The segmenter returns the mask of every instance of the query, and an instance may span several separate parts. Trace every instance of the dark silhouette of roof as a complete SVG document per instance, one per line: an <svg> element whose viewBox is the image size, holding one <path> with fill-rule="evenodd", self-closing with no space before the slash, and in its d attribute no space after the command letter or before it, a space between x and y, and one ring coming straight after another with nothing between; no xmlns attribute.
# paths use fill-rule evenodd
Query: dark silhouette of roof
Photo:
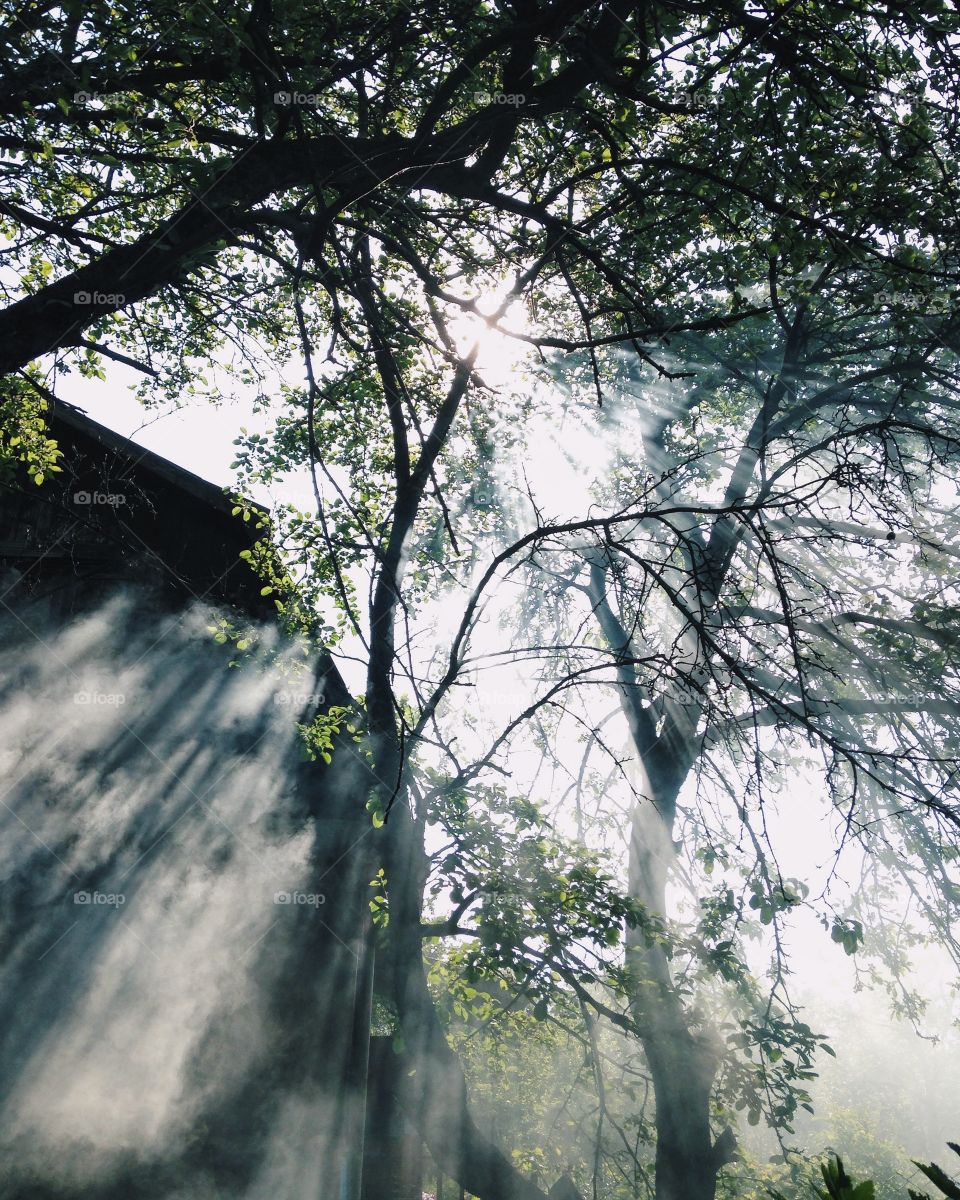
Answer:
<svg viewBox="0 0 960 1200"><path fill-rule="evenodd" d="M239 554L266 532L255 527L267 514L255 505L247 523L231 512L236 505L222 489L108 429L68 403L51 401L45 417L63 455L60 473L51 475L38 488L25 474L0 487L0 565L7 579L4 585L34 598L50 597L67 610L84 607L121 583L147 585L161 604L176 606L193 598L232 605L263 619L275 614L272 603L260 595L261 581Z"/></svg>

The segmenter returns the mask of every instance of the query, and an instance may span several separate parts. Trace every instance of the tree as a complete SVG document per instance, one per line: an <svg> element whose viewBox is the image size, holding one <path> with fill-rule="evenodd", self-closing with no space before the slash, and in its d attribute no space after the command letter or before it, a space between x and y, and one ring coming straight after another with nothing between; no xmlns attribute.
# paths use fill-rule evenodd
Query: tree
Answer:
<svg viewBox="0 0 960 1200"><path fill-rule="evenodd" d="M491 937L476 964L529 972L528 988L564 985L588 1008L642 1036L658 1090L658 1198L709 1196L731 1139L711 1137L708 1104L714 1068L665 963L665 874L682 783L696 763L754 729L798 727L824 745L839 789L843 761L880 796L896 793L949 823L950 758L903 722L864 727L910 710L935 723L954 709L888 698L885 679L848 698L828 689L825 649L855 665L879 642L888 667L950 669L952 599L919 613L849 605L844 586L818 586L811 614L803 565L790 546L813 530L849 575L860 569L861 527L845 530L821 507L823 479L849 497L866 473L880 494L877 515L914 529L915 445L936 462L952 457L956 170L954 15L945 5L640 6L613 3L386 5L376 15L348 3L321 10L259 0L219 12L163 4L27 6L5 25L4 224L8 306L0 315L0 361L11 397L54 390L64 370L99 373L103 356L142 370L145 396L217 393L235 383L281 397L274 440L242 439L239 462L261 480L306 463L316 479L316 512L278 514L276 544L257 559L283 617L334 646L347 634L364 646L361 767L343 714L325 714L316 737L371 811L384 880L386 973L410 1058L421 1074L424 1136L441 1165L481 1198L542 1195L470 1122L462 1075L430 1001L421 961L425 886L437 879L454 887L452 929L475 900L501 934L505 913L479 900L462 842L478 806L526 824L541 869L574 881L572 907L550 928L551 888L534 898L547 944ZM577 570L556 600L561 609L579 596L601 632L649 776L632 819L630 894L622 897L592 861L553 862L537 816L483 780L522 725L514 722L476 762L435 761L433 741L452 749L442 707L460 683L483 589L501 567L552 542ZM617 346L645 365L637 384L675 380L683 402L647 422L646 481L630 461L610 479L607 516L533 528L499 554L466 605L443 670L425 680L410 666L408 624L440 584L464 588L471 561L449 557L495 532L496 516L466 506L472 473L489 469L492 430L524 409L490 392L455 332L457 316L504 322L511 304L526 306L531 325L516 336L576 364L592 404L624 370ZM795 902L776 874L758 865L753 893L761 921ZM458 850L439 875L423 844L428 820L455 831ZM754 1034L767 1047L774 1030L808 1057L815 1039L768 1020ZM613 969L630 1015L607 1006L591 985ZM725 497L707 499L708 453L732 469ZM908 809L912 863L933 849L918 810ZM700 958L711 972L739 973L717 935ZM716 896L711 911L717 928L743 914ZM652 522L655 572L635 560ZM625 971L606 935L627 925ZM665 607L677 646L650 626ZM874 439L864 463L849 449L854 436ZM276 368L300 359L305 384ZM610 951L586 964L583 940ZM859 927L844 918L834 927L850 941ZM359 923L367 892L351 898Z"/></svg>
<svg viewBox="0 0 960 1200"><path fill-rule="evenodd" d="M556 666L570 691L589 674L592 688L604 678L601 648L582 633L593 622L611 659L639 774L631 816L629 892L651 914L667 913L667 882L678 836L691 857L729 867L741 859L742 831L749 833L738 899L728 875L701 900L699 957L734 980L745 971L735 954L739 926L752 910L766 926L807 901L808 886L785 877L764 810L776 788L777 745L798 734L819 754L841 823L837 849L852 839L864 849L864 876L899 873L934 930L956 952L950 930L957 894L949 863L956 857L954 599L949 592L932 603L956 534L941 499L955 487L952 352L943 348L945 320L925 316L912 330L936 383L914 381L909 330L901 327L887 357L881 356L883 307L837 312L833 297L860 276L865 298L872 292L862 264L825 259L788 309L778 303L779 331L767 319L685 349L673 338L678 362L704 364L668 390L649 377L634 384L636 408L619 411L621 446L609 485L596 488L596 515L575 529L546 527L525 546L532 567L548 574L538 595L552 597L545 625L555 625L558 603L571 638ZM664 1196L712 1195L716 1170L733 1147L730 1137L711 1140L709 1099L720 1057L711 1046L701 1012L686 1006L662 946L639 930L626 934L635 972L630 1004L657 1086L658 1172ZM866 889L860 909L846 914L819 909L823 922L850 953L858 950L870 918ZM767 1017L741 1033L772 1069L786 1047L771 1035ZM793 290L771 258L770 286L781 298ZM681 789L695 774L698 796L681 806ZM777 1107L776 1118L786 1124L795 1100ZM801 1065L808 1068L811 1045L799 1045ZM598 738L594 748L621 762ZM724 818L723 791L733 802Z"/></svg>

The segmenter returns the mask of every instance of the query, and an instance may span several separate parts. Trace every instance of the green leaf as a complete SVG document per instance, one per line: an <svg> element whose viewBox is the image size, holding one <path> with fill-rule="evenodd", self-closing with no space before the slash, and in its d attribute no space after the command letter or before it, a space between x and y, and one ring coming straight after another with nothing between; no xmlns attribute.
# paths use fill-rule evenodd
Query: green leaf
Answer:
<svg viewBox="0 0 960 1200"><path fill-rule="evenodd" d="M950 1200L960 1200L960 1186L955 1182L936 1164L926 1164L913 1160L916 1167Z"/></svg>

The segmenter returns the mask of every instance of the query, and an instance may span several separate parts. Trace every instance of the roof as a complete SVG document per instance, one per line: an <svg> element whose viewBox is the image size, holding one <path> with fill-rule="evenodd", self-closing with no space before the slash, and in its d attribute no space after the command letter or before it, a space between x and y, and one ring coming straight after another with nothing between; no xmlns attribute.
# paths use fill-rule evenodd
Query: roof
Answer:
<svg viewBox="0 0 960 1200"><path fill-rule="evenodd" d="M92 439L113 453L135 458L142 469L153 474L192 495L200 502L222 512L231 513L235 504L225 496L223 488L145 448L92 419L77 407L61 400L49 402L47 416L51 429L61 431L58 441L70 436L69 431ZM265 515L267 511L256 505L251 505Z"/></svg>
<svg viewBox="0 0 960 1200"><path fill-rule="evenodd" d="M66 587L78 600L81 592L101 594L106 586L124 582L148 582L167 603L178 604L192 598L226 602L264 619L275 614L272 603L260 596L261 581L240 555L263 535L256 520L243 521L231 511L237 506L221 488L107 428L64 401L51 401L45 417L62 453L61 472L49 477L39 489L23 475L0 490L0 562L33 594ZM247 505L254 514L268 515L260 506Z"/></svg>

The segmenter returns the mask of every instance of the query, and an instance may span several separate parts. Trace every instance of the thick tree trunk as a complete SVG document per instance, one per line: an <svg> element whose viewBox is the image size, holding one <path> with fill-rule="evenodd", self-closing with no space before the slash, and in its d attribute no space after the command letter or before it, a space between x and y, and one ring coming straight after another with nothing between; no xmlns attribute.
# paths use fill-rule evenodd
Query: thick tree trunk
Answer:
<svg viewBox="0 0 960 1200"><path fill-rule="evenodd" d="M627 953L633 979L631 1008L640 1033L654 1083L657 1140L655 1174L656 1200L715 1200L717 1170L733 1155L733 1133L727 1129L715 1143L710 1128L710 1096L718 1060L709 1038L691 1029L690 1016L673 982L668 960L661 945L648 946L641 930L628 930ZM632 823L629 871L630 893L644 904L652 916L664 917L666 910L666 880L673 849L670 829L661 810L651 803L637 810Z"/></svg>
<svg viewBox="0 0 960 1200"><path fill-rule="evenodd" d="M687 1028L676 993L660 993L648 1006L647 1015L649 1030L643 1041L654 1082L657 1136L655 1182L657 1200L713 1200L720 1157L712 1139L709 1117L709 1101L714 1072L713 1058Z"/></svg>

